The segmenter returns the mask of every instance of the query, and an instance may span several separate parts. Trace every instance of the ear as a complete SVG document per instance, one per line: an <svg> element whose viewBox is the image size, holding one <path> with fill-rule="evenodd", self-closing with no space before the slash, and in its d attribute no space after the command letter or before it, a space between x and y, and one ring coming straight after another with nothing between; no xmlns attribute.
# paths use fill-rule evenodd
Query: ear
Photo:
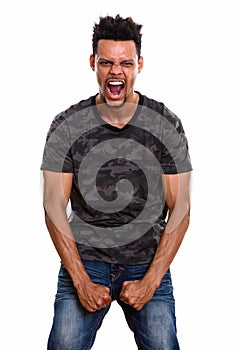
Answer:
<svg viewBox="0 0 234 350"><path fill-rule="evenodd" d="M143 67L144 63L143 56L140 56L139 60L138 61L138 73L140 73Z"/></svg>
<svg viewBox="0 0 234 350"><path fill-rule="evenodd" d="M91 54L89 60L91 69L94 71L95 69L95 59L93 55L94 54Z"/></svg>

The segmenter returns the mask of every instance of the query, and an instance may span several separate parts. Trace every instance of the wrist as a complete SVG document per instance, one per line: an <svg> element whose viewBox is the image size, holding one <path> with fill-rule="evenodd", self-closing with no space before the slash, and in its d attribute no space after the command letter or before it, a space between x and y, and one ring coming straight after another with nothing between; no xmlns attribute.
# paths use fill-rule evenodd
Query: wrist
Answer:
<svg viewBox="0 0 234 350"><path fill-rule="evenodd" d="M72 280L73 284L76 289L76 290L83 289L83 285L86 284L88 285L91 281L89 276L83 264L80 260L81 259L76 259L78 260L73 260L71 264L70 260L68 265L67 263L67 266L64 264Z"/></svg>
<svg viewBox="0 0 234 350"><path fill-rule="evenodd" d="M90 288L89 287L90 284L91 286L92 282L89 276L86 271L80 271L79 269L78 273L73 276L72 280L74 285L77 290L82 289L85 284L86 288Z"/></svg>
<svg viewBox="0 0 234 350"><path fill-rule="evenodd" d="M78 294L83 293L81 292L85 289L91 289L92 282L89 277L90 276L84 276L83 278L75 279L77 280L73 281L74 286L77 291Z"/></svg>
<svg viewBox="0 0 234 350"><path fill-rule="evenodd" d="M149 271L145 274L145 275L142 280L144 284L148 285L148 287L153 289L156 290L159 286L161 282L161 279L158 277L157 277L155 272Z"/></svg>

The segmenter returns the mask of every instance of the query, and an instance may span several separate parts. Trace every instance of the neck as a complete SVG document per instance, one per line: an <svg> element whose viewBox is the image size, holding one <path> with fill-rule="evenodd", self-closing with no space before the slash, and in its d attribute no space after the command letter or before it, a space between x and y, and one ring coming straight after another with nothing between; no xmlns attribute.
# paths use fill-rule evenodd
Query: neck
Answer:
<svg viewBox="0 0 234 350"><path fill-rule="evenodd" d="M98 111L102 119L106 122L117 127L121 128L125 126L127 124L134 114L137 108L139 100L139 95L138 93L134 93L134 98L132 103L126 101L126 100L120 105L116 107L111 106L105 102L105 99L100 96L100 93L96 98L96 103Z"/></svg>

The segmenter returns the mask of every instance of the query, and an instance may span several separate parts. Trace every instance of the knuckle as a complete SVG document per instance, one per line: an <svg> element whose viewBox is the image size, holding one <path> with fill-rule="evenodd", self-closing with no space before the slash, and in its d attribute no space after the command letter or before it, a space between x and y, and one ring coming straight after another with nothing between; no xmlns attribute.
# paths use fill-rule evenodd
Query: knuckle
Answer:
<svg viewBox="0 0 234 350"><path fill-rule="evenodd" d="M104 305L103 304L103 301L100 297L97 301L97 305L100 306Z"/></svg>

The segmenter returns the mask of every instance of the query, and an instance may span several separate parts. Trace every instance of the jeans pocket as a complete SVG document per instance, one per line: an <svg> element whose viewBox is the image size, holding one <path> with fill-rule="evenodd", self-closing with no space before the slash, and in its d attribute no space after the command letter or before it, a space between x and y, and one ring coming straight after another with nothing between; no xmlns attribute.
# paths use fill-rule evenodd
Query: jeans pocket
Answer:
<svg viewBox="0 0 234 350"><path fill-rule="evenodd" d="M71 278L63 264L61 264L60 271L59 269L57 288L56 301L63 299L67 299L69 296L70 295L78 295L74 286Z"/></svg>
<svg viewBox="0 0 234 350"><path fill-rule="evenodd" d="M90 278L93 283L109 287L110 283L110 277L109 279L110 269L109 264L103 262L97 261L91 261L83 260L83 264Z"/></svg>
<svg viewBox="0 0 234 350"><path fill-rule="evenodd" d="M155 296L162 298L165 298L169 300L174 301L173 291L173 287L171 277L170 271L168 270L161 281L160 285L157 289L155 293Z"/></svg>
<svg viewBox="0 0 234 350"><path fill-rule="evenodd" d="M130 265L124 265L127 276L127 280L138 280L142 279L145 275L150 266L150 264L146 263L148 264Z"/></svg>

